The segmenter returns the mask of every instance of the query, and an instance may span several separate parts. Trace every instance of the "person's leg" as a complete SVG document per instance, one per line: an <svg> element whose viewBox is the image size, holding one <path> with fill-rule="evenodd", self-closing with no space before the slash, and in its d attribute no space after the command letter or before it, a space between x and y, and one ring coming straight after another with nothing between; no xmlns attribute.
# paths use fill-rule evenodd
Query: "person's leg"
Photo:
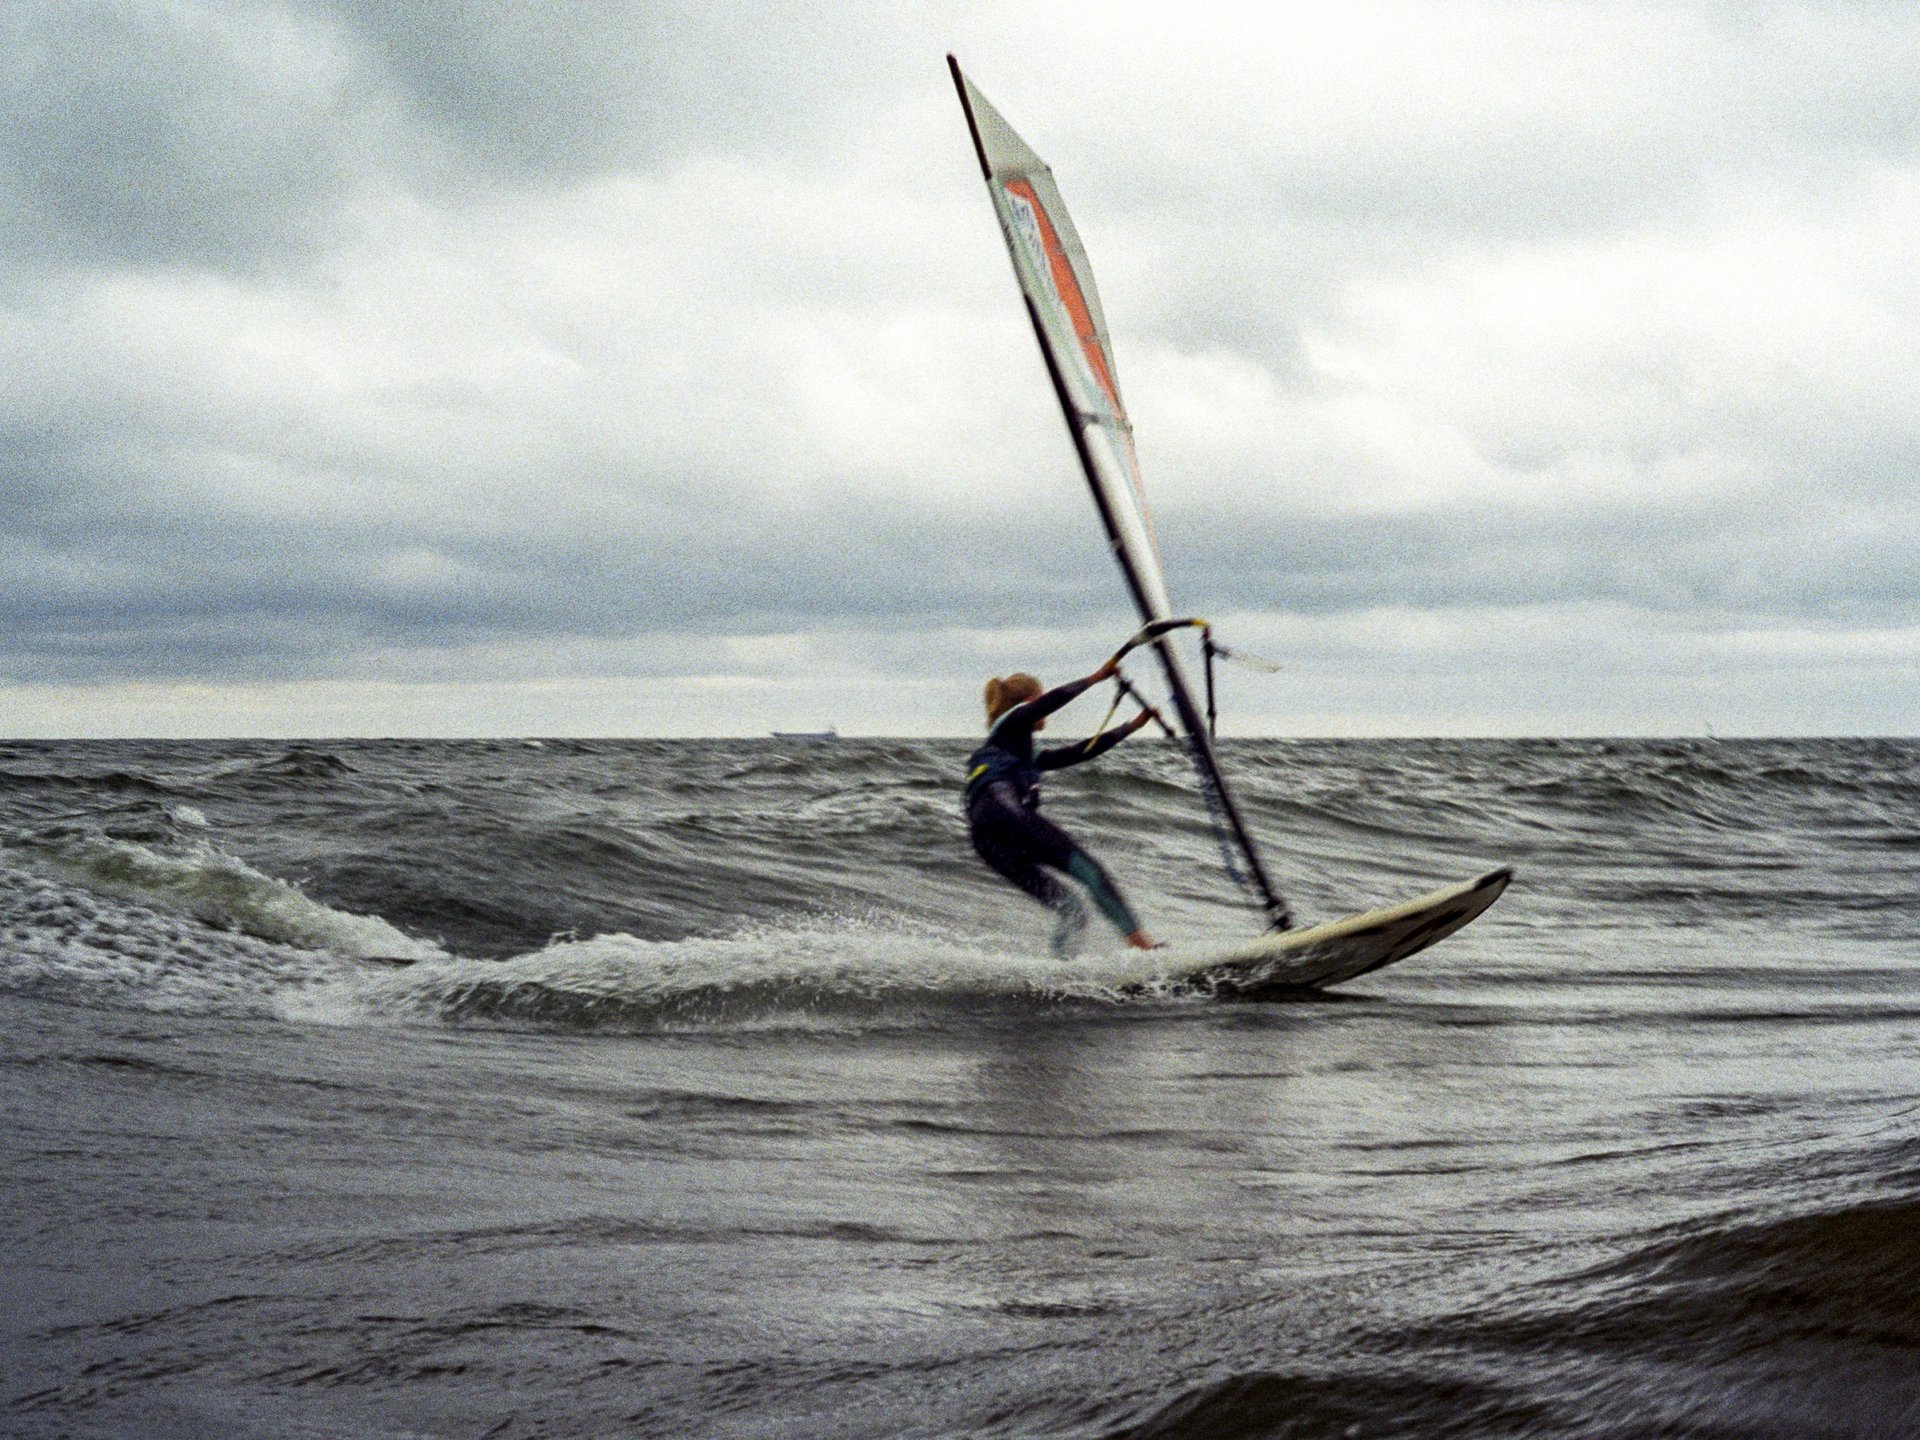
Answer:
<svg viewBox="0 0 1920 1440"><path fill-rule="evenodd" d="M978 798L968 813L974 848L990 866L1060 916L1053 943L1056 953L1064 953L1078 938L1086 923L1084 907L1044 866L1068 874L1088 891L1099 910L1129 939L1140 933L1140 924L1104 868L1057 825L1017 802L1009 787L997 785Z"/></svg>
<svg viewBox="0 0 1920 1440"><path fill-rule="evenodd" d="M1020 819L1022 812L1019 807L984 802L975 804L970 815L972 840L975 850L990 867L1044 905L1057 909L1067 894L1060 882L1043 868L1032 837Z"/></svg>
<svg viewBox="0 0 1920 1440"><path fill-rule="evenodd" d="M1070 958L1088 926L1086 906L1050 872L1043 868L1035 847L1051 848L1047 837L1037 837L1025 822L1029 812L1015 800L989 796L975 803L969 816L974 849L990 867L1049 908L1056 917L1050 945L1056 957Z"/></svg>
<svg viewBox="0 0 1920 1440"><path fill-rule="evenodd" d="M1096 905L1124 937L1141 931L1139 921L1104 868L1056 824L1036 812L1021 809L1020 824L1030 847L1029 851L1039 862L1064 872L1086 889Z"/></svg>
<svg viewBox="0 0 1920 1440"><path fill-rule="evenodd" d="M1083 850L1076 849L1067 867L1067 873L1086 888L1101 911L1119 930L1123 936L1131 936L1142 930L1140 923L1104 868Z"/></svg>

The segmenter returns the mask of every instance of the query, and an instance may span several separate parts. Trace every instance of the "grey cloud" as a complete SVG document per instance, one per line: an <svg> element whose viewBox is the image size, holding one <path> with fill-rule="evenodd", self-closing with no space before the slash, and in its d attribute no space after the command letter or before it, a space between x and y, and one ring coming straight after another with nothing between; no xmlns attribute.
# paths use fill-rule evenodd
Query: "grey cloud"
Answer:
<svg viewBox="0 0 1920 1440"><path fill-rule="evenodd" d="M130 484L136 466L115 449L68 449L33 435L0 449L1 610L8 640L0 668L16 679L289 673L288 666L342 674L391 646L449 647L540 636L616 636L644 630L748 634L830 622L890 627L963 613L975 622L1065 620L1112 601L1099 542L1073 499L955 523L933 523L923 506L849 501L786 505L720 476L605 479L599 499L584 502L573 482L534 481L510 503L475 508L466 498L481 488L500 492L499 477L454 477L442 502L371 517L340 501L270 509L221 501L192 473L193 451L158 462L176 466ZM1062 568L1036 573L1022 556L1074 557Z"/></svg>
<svg viewBox="0 0 1920 1440"><path fill-rule="evenodd" d="M348 175L347 148L358 138L340 65L322 36L276 12L129 3L69 4L20 0L0 15L0 92L7 118L0 145L0 246L43 266L185 264L243 271L281 257L303 255L330 237Z"/></svg>
<svg viewBox="0 0 1920 1440"><path fill-rule="evenodd" d="M478 168L525 174L572 176L651 157L643 119L674 100L670 84L676 52L662 33L661 7L585 1L563 7L490 4L337 0L315 8L334 17L357 41L362 54L390 81L408 115L465 151Z"/></svg>
<svg viewBox="0 0 1920 1440"><path fill-rule="evenodd" d="M550 7L468 0L215 0L193 5L156 0L14 0L0 15L0 235L0 296L125 267L186 266L242 277L314 265L386 221L409 196L430 208L478 205L517 189L561 189L598 176L640 173L702 157L759 158L823 167L846 142L863 142L938 81L937 53L925 47L921 7L772 5L744 12L685 0L590 0Z"/></svg>
<svg viewBox="0 0 1920 1440"><path fill-rule="evenodd" d="M772 4L745 10L693 0L579 0L564 6L524 5L508 0L418 0L400 6L381 0L312 0L316 12L333 16L353 35L417 121L455 146L470 169L521 182L565 181L609 170L644 168L697 155L806 148L828 127L877 109L874 97L910 42L921 7Z"/></svg>
<svg viewBox="0 0 1920 1440"><path fill-rule="evenodd" d="M1391 124L1317 114L1282 82L1248 88L1229 109L1187 90L1157 98L1179 118L1118 107L1071 117L1027 138L1064 169L1062 182L1116 311L1142 336L1193 349L1230 344L1258 354L1283 378L1296 377L1300 331L1333 317L1356 283L1393 279L1503 246L1604 241L1643 230L1672 238L1744 210L1833 208L1898 169L1920 164L1920 16L1905 6L1765 4L1509 7L1499 13L1532 47L1524 57L1458 44L1433 62L1445 79L1396 97L1391 76L1356 75L1353 110L1397 109ZM1000 94L1011 117L1046 95ZM1273 57L1277 78L1309 60L1283 52ZM1407 14L1432 17L1442 8L1413 5ZM1484 18L1498 7L1460 7Z"/></svg>
<svg viewBox="0 0 1920 1440"><path fill-rule="evenodd" d="M531 477L516 504L480 512L459 502L480 477L467 477L444 504L372 519L339 504L252 514L207 500L185 476L129 487L125 462L114 454L64 455L37 439L9 461L10 474L60 477L8 488L0 535L11 551L0 591L14 679L356 672L393 647L439 648L560 636L608 638L664 630L697 637L851 625L882 632L943 624L1055 626L1121 622L1120 593L1078 481L1063 467L1041 466L1027 504L974 508L959 497L890 503L848 498L798 506L720 475L604 476L601 497L588 504L563 482ZM1435 512L1377 516L1294 514L1270 505L1163 506L1158 527L1180 605L1317 615L1385 605L1438 608L1608 601L1658 613L1720 614L1789 622L1897 623L1920 588L1920 564L1903 538L1920 531L1920 503L1812 484L1796 490L1662 507L1607 505L1562 512L1455 505Z"/></svg>
<svg viewBox="0 0 1920 1440"><path fill-rule="evenodd" d="M475 183L562 184L603 172L638 169L700 155L816 145L821 129L874 110L862 87L886 77L906 33L898 13L873 16L778 6L758 23L758 43L742 44L736 11L698 4L588 2L561 7L418 0L403 4L332 0L176 5L150 0L16 0L0 13L0 252L43 267L187 265L240 274L313 257L350 234L355 187L375 185L471 199Z"/></svg>
<svg viewBox="0 0 1920 1440"><path fill-rule="evenodd" d="M1164 515L1161 534L1168 563L1185 590L1212 606L1324 615L1378 604L1434 608L1611 602L1657 613L1728 617L1784 624L1817 622L1875 625L1906 624L1920 586L1920 561L1909 541L1920 529L1920 499L1898 496L1824 508L1766 497L1641 509L1605 507L1554 516L1462 505L1435 513L1358 517L1293 516L1227 506L1201 514Z"/></svg>

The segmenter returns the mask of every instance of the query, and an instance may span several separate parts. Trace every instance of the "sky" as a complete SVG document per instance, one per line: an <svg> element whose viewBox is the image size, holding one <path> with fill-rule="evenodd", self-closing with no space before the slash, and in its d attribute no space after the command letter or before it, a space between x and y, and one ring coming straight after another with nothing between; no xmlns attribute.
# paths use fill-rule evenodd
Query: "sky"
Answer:
<svg viewBox="0 0 1920 1440"><path fill-rule="evenodd" d="M1920 7L1902 3L1553 3L965 4L454 3L450 0L8 0L0 20L0 736L745 735L834 724L845 734L962 735L977 731L983 679L1021 668L1057 679L1088 671L1134 627L1029 330L943 59L948 51L1053 169L1097 274L1175 603L1281 669L1222 675L1226 735L1920 734Z"/></svg>

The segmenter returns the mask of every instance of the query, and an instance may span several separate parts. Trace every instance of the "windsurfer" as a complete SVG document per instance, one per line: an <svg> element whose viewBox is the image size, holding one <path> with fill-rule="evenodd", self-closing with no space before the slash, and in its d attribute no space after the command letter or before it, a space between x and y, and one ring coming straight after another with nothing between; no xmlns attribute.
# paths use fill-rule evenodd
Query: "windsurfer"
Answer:
<svg viewBox="0 0 1920 1440"><path fill-rule="evenodd" d="M969 757L966 808L974 848L990 867L1054 911L1058 918L1052 942L1056 954L1067 955L1088 921L1084 906L1051 872L1061 871L1084 887L1096 905L1136 949L1156 948L1105 870L1061 828L1039 814L1039 774L1096 758L1142 727L1154 712L1143 708L1135 718L1086 742L1034 750L1034 737L1050 714L1116 673L1117 664L1111 660L1089 675L1044 692L1038 679L1023 672L987 681L985 699L989 729L985 743Z"/></svg>

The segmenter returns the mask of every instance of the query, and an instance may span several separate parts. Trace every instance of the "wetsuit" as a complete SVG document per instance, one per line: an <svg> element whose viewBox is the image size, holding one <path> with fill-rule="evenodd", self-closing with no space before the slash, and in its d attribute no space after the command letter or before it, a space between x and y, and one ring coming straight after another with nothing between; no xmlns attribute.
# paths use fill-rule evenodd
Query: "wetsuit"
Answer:
<svg viewBox="0 0 1920 1440"><path fill-rule="evenodd" d="M1086 924L1085 910L1050 871L1062 871L1084 886L1100 910L1124 934L1131 935L1142 927L1104 869L1064 831L1038 813L1040 774L1099 756L1124 738L1123 731L1110 731L1091 742L1051 747L1035 753L1033 725L1083 693L1095 682L1079 679L1006 710L990 728L985 743L969 758L966 807L974 848L991 867L1057 913L1059 920L1052 942L1056 953L1066 954Z"/></svg>

